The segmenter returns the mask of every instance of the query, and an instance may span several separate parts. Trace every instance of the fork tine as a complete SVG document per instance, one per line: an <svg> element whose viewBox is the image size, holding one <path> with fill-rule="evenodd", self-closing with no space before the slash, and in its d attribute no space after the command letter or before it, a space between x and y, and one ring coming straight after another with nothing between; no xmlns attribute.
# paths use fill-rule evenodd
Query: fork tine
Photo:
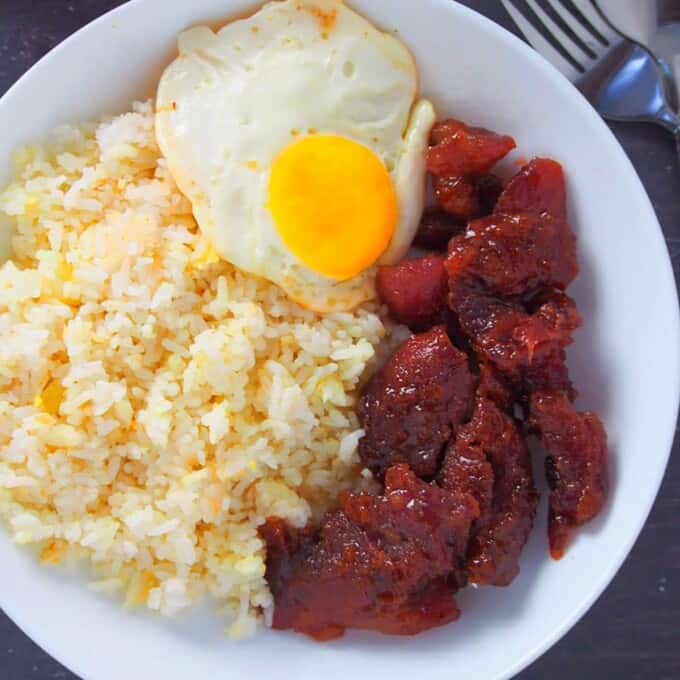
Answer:
<svg viewBox="0 0 680 680"><path fill-rule="evenodd" d="M600 54L603 50L604 46L593 34L569 9L562 4L561 0L546 0L553 9L580 40L596 54Z"/></svg>
<svg viewBox="0 0 680 680"><path fill-rule="evenodd" d="M593 60L591 56L584 51L545 11L538 3L537 0L526 0L527 4L548 31L568 54L573 59L585 69L588 68Z"/></svg>
<svg viewBox="0 0 680 680"><path fill-rule="evenodd" d="M581 13L586 20L609 42L618 42L620 35L605 21L592 0L571 0L571 2Z"/></svg>
<svg viewBox="0 0 680 680"><path fill-rule="evenodd" d="M532 46L545 58L549 61L564 75L573 82L577 80L582 74L560 54L546 38L540 33L514 4L511 0L501 0L504 7L522 33Z"/></svg>

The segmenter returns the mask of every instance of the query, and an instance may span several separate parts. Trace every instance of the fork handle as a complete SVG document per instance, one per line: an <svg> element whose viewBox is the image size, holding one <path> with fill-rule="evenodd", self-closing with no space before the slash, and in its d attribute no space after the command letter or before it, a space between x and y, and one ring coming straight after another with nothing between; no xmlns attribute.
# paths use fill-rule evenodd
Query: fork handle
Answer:
<svg viewBox="0 0 680 680"><path fill-rule="evenodd" d="M680 116L673 111L669 106L663 105L654 118L654 120L673 133L676 137L680 137Z"/></svg>
<svg viewBox="0 0 680 680"><path fill-rule="evenodd" d="M679 159L680 157L680 116L674 112L669 106L663 106L654 118L654 122L658 123L670 131L674 136L676 143Z"/></svg>

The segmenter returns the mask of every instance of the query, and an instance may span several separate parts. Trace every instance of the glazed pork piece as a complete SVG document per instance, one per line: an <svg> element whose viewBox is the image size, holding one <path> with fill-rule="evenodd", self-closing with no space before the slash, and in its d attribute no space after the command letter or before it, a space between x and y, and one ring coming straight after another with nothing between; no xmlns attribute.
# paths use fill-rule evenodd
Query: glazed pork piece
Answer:
<svg viewBox="0 0 680 680"><path fill-rule="evenodd" d="M538 391L549 390L558 391L564 393L570 401L575 401L577 394L571 381L566 363L566 352L562 349L557 349L553 351L545 353L535 359L522 373L519 380L520 400L526 404L526 396Z"/></svg>
<svg viewBox="0 0 680 680"><path fill-rule="evenodd" d="M438 326L425 333L414 336L405 342L368 384L361 399L358 411L360 423L366 434L359 442L359 455L364 464L380 478L393 463L406 462L419 477L432 478L438 471L444 447L457 427L470 413L474 391L474 381L468 365L468 357L451 343L443 326Z"/></svg>
<svg viewBox="0 0 680 680"><path fill-rule="evenodd" d="M416 332L430 328L444 319L448 286L448 279L444 266L444 257L437 255L432 255L420 259L408 261L392 266L384 266L379 269L376 278L376 286L381 299L389 308L392 318Z"/></svg>
<svg viewBox="0 0 680 680"><path fill-rule="evenodd" d="M484 128L469 126L459 120L449 119L435 125L431 133L431 146L427 155L427 170L437 177L452 177L457 176L480 177L489 173L497 163L517 146L511 137L498 134Z"/></svg>
<svg viewBox="0 0 680 680"><path fill-rule="evenodd" d="M445 251L450 240L454 236L465 231L466 227L466 222L454 218L442 210L435 208L429 208L424 213L413 243L414 246L425 250L436 251Z"/></svg>
<svg viewBox="0 0 680 680"><path fill-rule="evenodd" d="M512 413L513 405L515 401L514 385L509 381L491 364L487 362L480 362L477 367L477 374L478 381L476 393L477 399L482 398L492 401L500 410L506 413Z"/></svg>
<svg viewBox="0 0 680 680"><path fill-rule="evenodd" d="M470 582L482 585L506 586L512 582L519 572L519 556L529 536L533 524L538 498L533 482L529 452L519 424L487 397L478 396L472 420L460 429L455 439L448 447L438 480L443 488L460 493L469 493L479 502L481 516L474 523L466 561Z"/></svg>
<svg viewBox="0 0 680 680"><path fill-rule="evenodd" d="M563 169L560 164L550 159L537 158L531 161L520 170L508 183L499 198L495 206L495 212L509 214L527 212L539 215L547 214L558 220L565 221L567 216L566 203L566 186Z"/></svg>
<svg viewBox="0 0 680 680"><path fill-rule="evenodd" d="M515 380L544 356L560 350L572 343L574 331L582 324L573 301L562 293L554 292L539 304L535 311L531 312L519 302L512 300L505 300L475 288L453 285L449 296L450 304L457 316L460 326L479 357L494 364L502 372Z"/></svg>
<svg viewBox="0 0 680 680"><path fill-rule="evenodd" d="M530 295L536 291L554 287L563 290L572 282L578 273L575 238L566 221L557 219L549 215L542 216L529 213L496 214L470 223L467 232L452 239L448 247L449 252L445 265L452 286L464 283L480 286L484 291L505 298Z"/></svg>
<svg viewBox="0 0 680 680"><path fill-rule="evenodd" d="M446 213L458 220L468 221L491 213L502 190L502 184L499 178L489 173L493 166L516 146L512 137L502 136L483 128L474 128L456 120L447 120L435 126L431 135L432 144L427 155L427 166L432 175L433 190L438 206Z"/></svg>
<svg viewBox="0 0 680 680"><path fill-rule="evenodd" d="M497 176L489 174L478 177L472 176L434 177L433 182L434 196L439 207L452 217L465 221L486 215L492 212L502 190L502 183Z"/></svg>
<svg viewBox="0 0 680 680"><path fill-rule="evenodd" d="M267 546L267 579L275 600L273 628L292 629L320 640L328 640L342 635L346 628L368 629L396 635L410 635L456 620L460 614L454 599L454 592L464 584L463 566L471 523L479 514L478 504L470 495L448 492L418 479L406 465L397 465L386 471L384 492L378 496L366 494L344 494L340 500L340 509L327 515L318 530L293 530L280 520L271 519L260 529Z"/></svg>
<svg viewBox="0 0 680 680"><path fill-rule="evenodd" d="M606 499L607 487L607 440L604 428L597 415L589 412L578 414L567 394L557 391L535 391L530 398L530 425L540 436L548 455L546 462L546 472L551 491L549 510L549 538L551 554L556 559L562 557L574 530L594 518L601 510Z"/></svg>

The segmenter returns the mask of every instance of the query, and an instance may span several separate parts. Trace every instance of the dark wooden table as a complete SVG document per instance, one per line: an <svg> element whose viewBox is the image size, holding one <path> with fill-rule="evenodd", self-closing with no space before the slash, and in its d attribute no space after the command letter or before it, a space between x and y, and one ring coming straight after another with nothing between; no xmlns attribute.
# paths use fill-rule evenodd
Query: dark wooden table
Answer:
<svg viewBox="0 0 680 680"><path fill-rule="evenodd" d="M631 555L612 584L592 609L566 637L520 676L521 680L603 679L620 680L680 680L680 449L678 441L662 488L646 526ZM122 4L122 0L0 0L0 95L41 56L79 27L115 6ZM650 195L664 230L677 278L680 271L680 170L671 140L664 132L649 125L612 125L619 140L632 159ZM74 680L74 676L37 647L0 612L0 680ZM465 4L483 13L508 28L515 30L498 0L464 0Z"/></svg>

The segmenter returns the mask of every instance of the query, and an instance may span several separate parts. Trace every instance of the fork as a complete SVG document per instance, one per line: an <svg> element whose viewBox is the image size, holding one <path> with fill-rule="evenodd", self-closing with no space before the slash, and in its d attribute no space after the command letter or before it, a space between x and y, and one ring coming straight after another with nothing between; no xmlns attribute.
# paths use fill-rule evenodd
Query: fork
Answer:
<svg viewBox="0 0 680 680"><path fill-rule="evenodd" d="M674 110L678 111L678 88L680 88L680 60L676 69L675 58L680 52L680 2L676 0L592 0L608 23L620 34L644 46L652 53L663 72L666 80L668 99Z"/></svg>
<svg viewBox="0 0 680 680"><path fill-rule="evenodd" d="M637 121L657 123L674 134L680 155L680 117L671 108L667 95L663 73L653 55L646 48L618 34L602 16L591 0L501 0L506 10L531 45L557 68L577 87L604 118L617 121Z"/></svg>

